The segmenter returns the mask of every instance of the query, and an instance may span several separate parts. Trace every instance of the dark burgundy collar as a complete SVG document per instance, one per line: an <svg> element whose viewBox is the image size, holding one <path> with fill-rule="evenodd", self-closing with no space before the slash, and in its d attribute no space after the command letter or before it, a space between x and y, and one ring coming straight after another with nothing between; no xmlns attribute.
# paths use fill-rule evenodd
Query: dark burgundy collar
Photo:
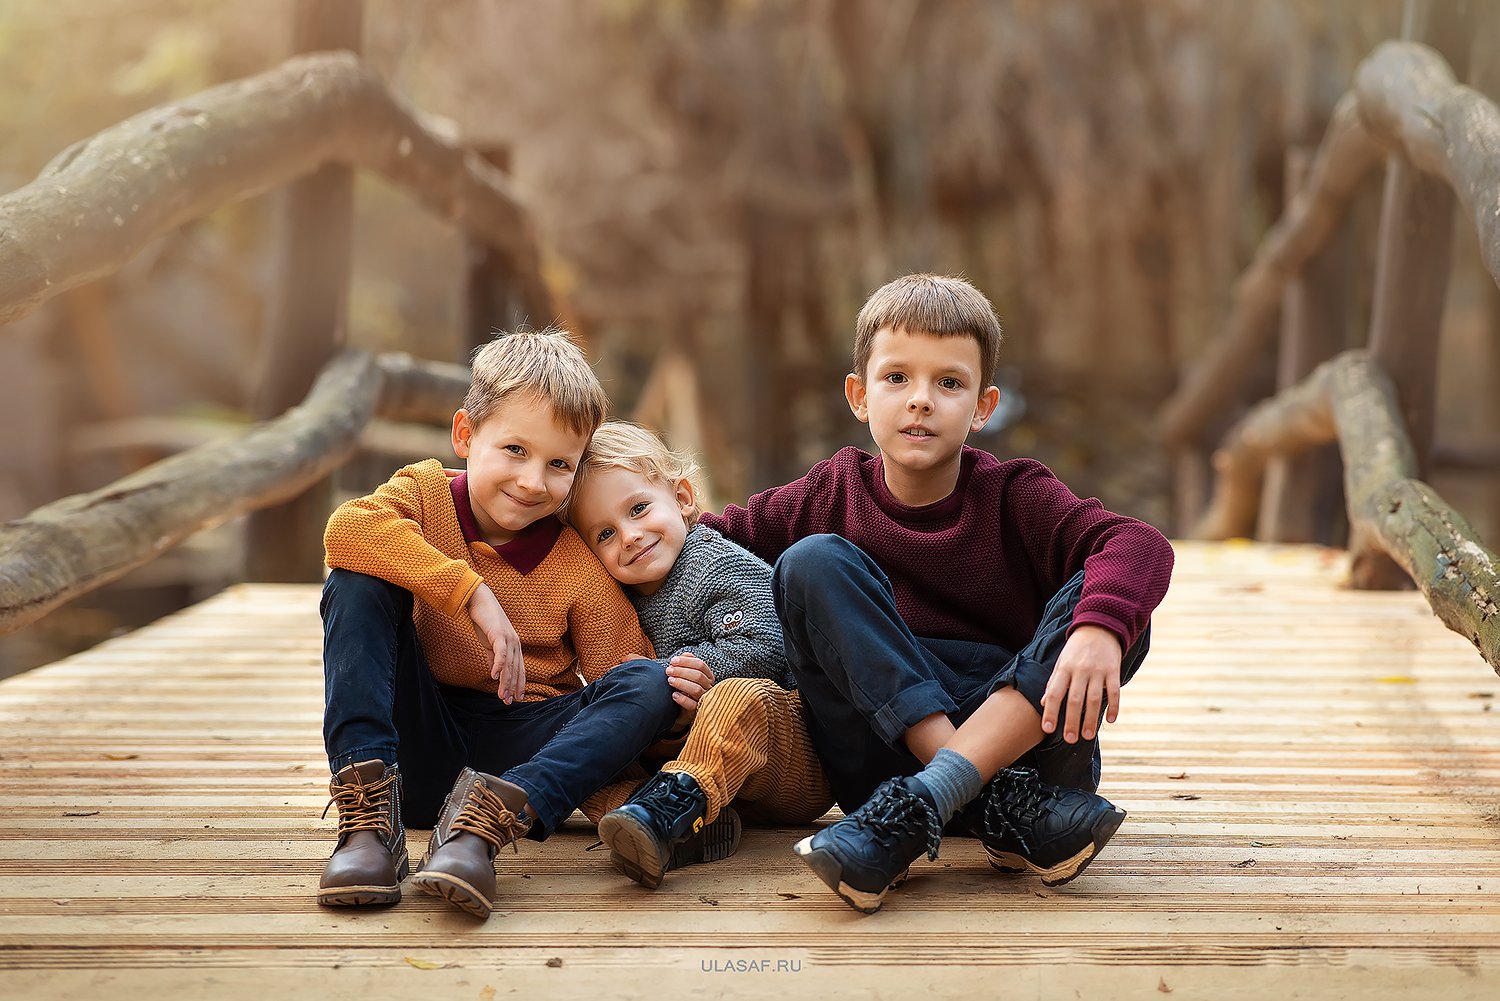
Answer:
<svg viewBox="0 0 1500 1001"><path fill-rule="evenodd" d="M496 554L522 575L530 573L547 557L561 535L563 525L557 518L549 516L538 520L520 531L511 541L493 548ZM470 544L485 541L472 509L467 490L467 472L452 478L450 485L456 513L465 541Z"/></svg>

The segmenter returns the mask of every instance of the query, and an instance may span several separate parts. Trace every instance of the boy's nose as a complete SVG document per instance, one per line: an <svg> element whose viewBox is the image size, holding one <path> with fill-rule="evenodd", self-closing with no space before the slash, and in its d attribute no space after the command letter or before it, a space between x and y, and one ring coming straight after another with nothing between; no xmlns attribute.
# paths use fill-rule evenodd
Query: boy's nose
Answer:
<svg viewBox="0 0 1500 1001"><path fill-rule="evenodd" d="M932 408L927 394L918 392L914 394L909 398L908 405L908 409L912 411L919 411L925 413L930 413Z"/></svg>

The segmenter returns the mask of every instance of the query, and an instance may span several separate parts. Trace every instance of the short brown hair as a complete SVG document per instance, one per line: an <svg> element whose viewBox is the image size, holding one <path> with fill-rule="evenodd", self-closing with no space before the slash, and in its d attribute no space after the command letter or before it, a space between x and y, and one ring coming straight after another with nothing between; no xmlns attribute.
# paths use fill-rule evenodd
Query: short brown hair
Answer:
<svg viewBox="0 0 1500 1001"><path fill-rule="evenodd" d="M854 350L854 375L865 378L875 334L881 329L941 336L968 335L978 341L981 357L981 374L985 386L993 384L997 372L1002 333L1001 324L989 300L973 285L963 278L928 274L913 274L896 279L877 290L867 300L857 317Z"/></svg>
<svg viewBox="0 0 1500 1001"><path fill-rule="evenodd" d="M471 384L462 404L472 426L480 427L503 401L518 393L529 392L550 403L558 420L577 434L588 436L602 423L607 409L607 396L583 353L567 332L550 326L540 331L524 330L499 334L474 352Z"/></svg>
<svg viewBox="0 0 1500 1001"><path fill-rule="evenodd" d="M686 480L693 487L694 507L686 519L690 525L696 522L703 495L698 463L689 452L669 449L657 433L637 424L625 421L607 421L597 428L579 465L569 497L569 503L593 470L623 468L645 477L674 487L680 480ZM570 502L561 514L568 521L567 508L572 507Z"/></svg>

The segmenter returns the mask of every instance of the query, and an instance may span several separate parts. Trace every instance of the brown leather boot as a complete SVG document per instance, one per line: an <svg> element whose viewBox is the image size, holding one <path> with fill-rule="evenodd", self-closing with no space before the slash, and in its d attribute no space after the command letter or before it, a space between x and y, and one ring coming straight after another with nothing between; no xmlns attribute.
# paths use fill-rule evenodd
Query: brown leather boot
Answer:
<svg viewBox="0 0 1500 1001"><path fill-rule="evenodd" d="M506 843L513 846L530 829L531 821L523 811L528 797L518 786L488 774L465 767L448 796L429 843L428 855L413 878L413 884L427 893L444 898L452 904L480 918L487 918L493 909L496 886L495 856Z"/></svg>
<svg viewBox="0 0 1500 1001"><path fill-rule="evenodd" d="M330 781L330 806L336 803L339 809L338 842L321 878L318 896L319 904L338 906L392 904L401 900L400 882L409 874L409 861L400 806L400 779L397 766L374 760L347 765Z"/></svg>

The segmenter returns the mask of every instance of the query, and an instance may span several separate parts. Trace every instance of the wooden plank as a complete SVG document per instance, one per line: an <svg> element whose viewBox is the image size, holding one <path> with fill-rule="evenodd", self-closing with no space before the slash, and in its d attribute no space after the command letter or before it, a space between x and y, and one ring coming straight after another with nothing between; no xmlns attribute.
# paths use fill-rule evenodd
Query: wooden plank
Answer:
<svg viewBox="0 0 1500 1001"><path fill-rule="evenodd" d="M530 990L620 998L675 993L954 997L1081 994L1204 997L1492 996L1500 986L1500 732L1500 679L1412 593L1348 592L1344 554L1313 547L1181 543L1173 590L1155 618L1152 656L1123 694L1121 722L1105 729L1105 793L1131 812L1125 826L1085 877L1060 889L991 872L976 842L951 838L874 917L860 917L827 892L788 851L801 830L750 830L735 860L673 873L659 892L647 892L615 874L579 816L548 842L502 856L500 909L482 925L419 893L390 909L357 913L318 908L312 893L331 842L320 739L320 647L316 586L245 586L68 660L0 684L0 964L8 996L300 997L356 994L479 997Z"/></svg>

